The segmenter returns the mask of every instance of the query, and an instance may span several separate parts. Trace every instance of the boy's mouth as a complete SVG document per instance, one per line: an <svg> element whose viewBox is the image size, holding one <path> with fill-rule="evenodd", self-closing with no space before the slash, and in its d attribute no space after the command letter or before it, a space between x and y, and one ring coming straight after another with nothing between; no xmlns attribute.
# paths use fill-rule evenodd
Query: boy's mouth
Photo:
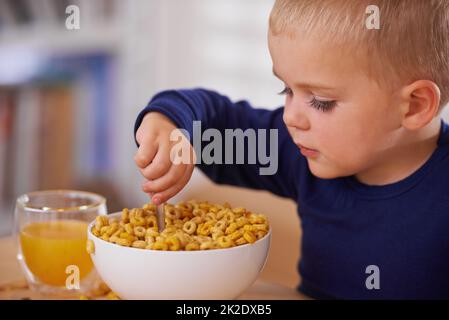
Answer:
<svg viewBox="0 0 449 320"><path fill-rule="evenodd" d="M318 156L319 152L317 150L308 148L298 143L295 144L300 148L300 149L301 152L304 156L314 158Z"/></svg>
<svg viewBox="0 0 449 320"><path fill-rule="evenodd" d="M318 150L310 148L309 148L298 142L295 142L295 143L299 148L307 150L316 151Z"/></svg>

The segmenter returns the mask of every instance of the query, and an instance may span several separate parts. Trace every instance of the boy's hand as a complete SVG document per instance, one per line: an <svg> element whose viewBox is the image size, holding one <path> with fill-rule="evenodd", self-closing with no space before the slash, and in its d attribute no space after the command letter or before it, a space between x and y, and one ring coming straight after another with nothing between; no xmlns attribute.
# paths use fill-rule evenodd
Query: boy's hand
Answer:
<svg viewBox="0 0 449 320"><path fill-rule="evenodd" d="M184 135L180 134L177 136L182 136L182 141L170 141L170 136L173 131L178 130L173 122L163 114L156 112L149 112L144 118L139 128L136 133L136 140L139 144L139 148L134 158L135 162L143 176L148 180L142 186L142 190L150 195L154 204L159 204L165 202L179 192L188 182L192 174L195 163L195 155L192 147L190 143ZM187 164L182 163L178 164L174 164L171 160L170 156L173 146L180 143L182 144L182 150L189 150L191 161Z"/></svg>

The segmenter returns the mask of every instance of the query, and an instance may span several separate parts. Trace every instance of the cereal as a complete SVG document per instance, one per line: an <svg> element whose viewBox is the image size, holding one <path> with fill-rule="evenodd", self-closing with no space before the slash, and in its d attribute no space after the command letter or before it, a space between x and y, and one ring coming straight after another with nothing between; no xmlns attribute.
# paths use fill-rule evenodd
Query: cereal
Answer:
<svg viewBox="0 0 449 320"><path fill-rule="evenodd" d="M127 239L124 239L120 238L116 240L116 244L123 246L129 247L131 245L131 241Z"/></svg>
<svg viewBox="0 0 449 320"><path fill-rule="evenodd" d="M142 226L135 226L133 230L134 234L138 237L145 237L146 233L146 229Z"/></svg>
<svg viewBox="0 0 449 320"><path fill-rule="evenodd" d="M109 300L120 300L120 297L108 287L105 283L101 281L101 282L96 284L90 291L85 294L79 296L79 300L101 300L105 298Z"/></svg>
<svg viewBox="0 0 449 320"><path fill-rule="evenodd" d="M200 249L200 245L199 244L195 242L191 242L186 245L185 250L188 251L198 250Z"/></svg>
<svg viewBox="0 0 449 320"><path fill-rule="evenodd" d="M179 239L175 236L169 236L165 241L165 242L167 245L169 250L172 251L176 251L180 250L180 243Z"/></svg>
<svg viewBox="0 0 449 320"><path fill-rule="evenodd" d="M227 234L227 235L235 232L238 228L238 227L237 223L233 222L231 222L227 228L226 227L225 234Z"/></svg>
<svg viewBox="0 0 449 320"><path fill-rule="evenodd" d="M183 227L183 231L190 235L194 233L196 230L197 226L195 222L191 221L186 221L188 222L185 222Z"/></svg>
<svg viewBox="0 0 449 320"><path fill-rule="evenodd" d="M212 241L206 241L200 244L200 250L203 250L214 249L214 245Z"/></svg>
<svg viewBox="0 0 449 320"><path fill-rule="evenodd" d="M229 238L225 236L222 236L217 239L218 245L222 248L228 248L232 246L233 246L233 241Z"/></svg>
<svg viewBox="0 0 449 320"><path fill-rule="evenodd" d="M95 251L95 246L93 241L89 239L87 242L86 249L89 254L93 254Z"/></svg>
<svg viewBox="0 0 449 320"><path fill-rule="evenodd" d="M155 250L164 250L164 251L168 250L168 244L164 241L156 241L153 245L152 249Z"/></svg>
<svg viewBox="0 0 449 320"><path fill-rule="evenodd" d="M235 241L236 245L241 245L246 244L248 243L246 239L243 237L240 238Z"/></svg>
<svg viewBox="0 0 449 320"><path fill-rule="evenodd" d="M254 243L256 240L256 236L250 231L246 231L245 233L244 231L243 238L250 243Z"/></svg>
<svg viewBox="0 0 449 320"><path fill-rule="evenodd" d="M120 297L114 292L112 291L108 293L106 297L107 297L108 300L120 300Z"/></svg>
<svg viewBox="0 0 449 320"><path fill-rule="evenodd" d="M209 250L227 248L253 243L265 236L269 230L269 225L266 217L260 214L255 214L242 207L233 208L227 203L219 205L192 200L175 204L165 204L163 209L165 214L165 230L158 230L157 215L157 207L153 204L146 204L141 208L123 209L120 219L113 218L109 219L105 216L98 216L91 230L92 234L101 239L118 245L146 250L178 251ZM94 252L93 243L88 243L87 250Z"/></svg>
<svg viewBox="0 0 449 320"><path fill-rule="evenodd" d="M132 243L132 247L137 248L139 248L144 249L147 245L148 244L144 241L140 240L137 240Z"/></svg>

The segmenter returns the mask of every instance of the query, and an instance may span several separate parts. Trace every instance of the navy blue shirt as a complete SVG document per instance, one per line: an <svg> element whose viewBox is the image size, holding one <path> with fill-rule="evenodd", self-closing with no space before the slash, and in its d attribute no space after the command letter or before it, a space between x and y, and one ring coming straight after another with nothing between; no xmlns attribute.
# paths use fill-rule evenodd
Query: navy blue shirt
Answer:
<svg viewBox="0 0 449 320"><path fill-rule="evenodd" d="M302 247L298 270L302 279L298 289L311 297L330 299L414 299L449 298L449 126L442 120L437 148L425 164L409 176L398 182L381 186L372 186L361 183L354 176L326 179L315 177L309 170L306 158L302 155L290 137L282 119L283 109L269 110L255 108L245 101L233 102L228 98L213 91L202 89L164 91L154 96L138 117L135 124L134 134L146 113L152 111L161 112L172 120L178 127L187 130L193 138L192 123L196 120L201 121L202 130L214 127L222 132L226 129L278 129L278 171L273 175L259 175L259 169L267 165L259 164L198 164L199 168L216 183L266 190L280 196L292 199L297 203L302 229ZM372 288L373 283L377 283L379 287Z"/></svg>

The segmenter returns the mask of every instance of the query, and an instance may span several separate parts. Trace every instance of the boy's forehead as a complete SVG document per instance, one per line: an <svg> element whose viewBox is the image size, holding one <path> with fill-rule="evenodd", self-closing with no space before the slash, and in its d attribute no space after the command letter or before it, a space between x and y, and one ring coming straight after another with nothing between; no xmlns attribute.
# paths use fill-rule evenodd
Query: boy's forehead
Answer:
<svg viewBox="0 0 449 320"><path fill-rule="evenodd" d="M269 35L269 47L273 62L273 72L277 77L286 82L293 83L305 86L308 84L313 85L319 85L324 88L341 88L348 81L354 78L356 74L360 74L360 66L357 65L355 57L348 55L344 49L329 43L320 42L319 39L311 37L302 37L297 36L293 38L288 36L278 35Z"/></svg>

